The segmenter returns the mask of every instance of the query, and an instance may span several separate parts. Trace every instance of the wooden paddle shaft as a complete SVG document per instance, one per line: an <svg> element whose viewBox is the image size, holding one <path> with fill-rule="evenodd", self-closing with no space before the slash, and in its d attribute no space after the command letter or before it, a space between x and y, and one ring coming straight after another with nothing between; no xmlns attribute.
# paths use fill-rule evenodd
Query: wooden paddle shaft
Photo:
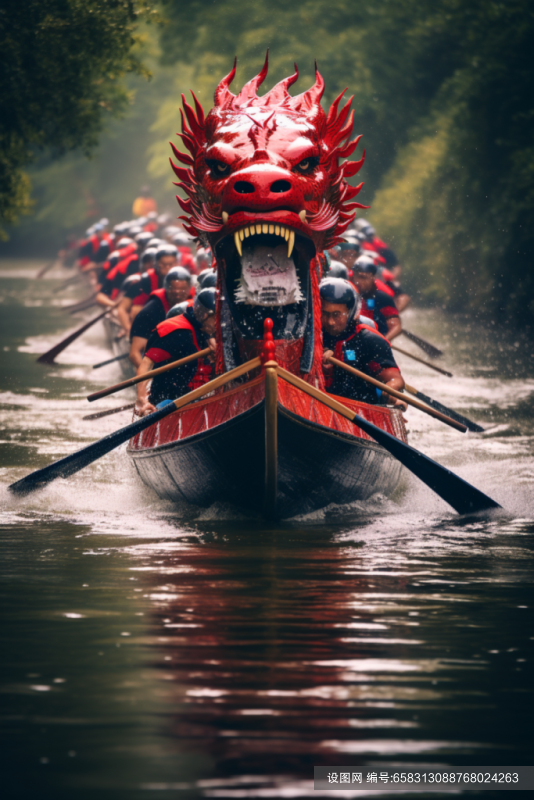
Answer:
<svg viewBox="0 0 534 800"><path fill-rule="evenodd" d="M274 519L276 515L277 493L277 426L278 386L277 363L269 360L265 365L265 470L264 503L263 509L264 515L267 519Z"/></svg>
<svg viewBox="0 0 534 800"><path fill-rule="evenodd" d="M50 364L54 362L55 357L87 330L108 314L112 310L117 306L119 301L117 301L113 306L106 309L91 320L80 327L48 351L40 356L37 360L38 363L43 363Z"/></svg>
<svg viewBox="0 0 534 800"><path fill-rule="evenodd" d="M339 367L376 387L382 391L422 411L452 427L462 432L466 432L469 429L464 425L449 417L412 398L377 380L333 357L330 357L329 362Z"/></svg>
<svg viewBox="0 0 534 800"><path fill-rule="evenodd" d="M453 377L453 374L427 361L416 356L409 352L402 349L396 345L390 344L391 348L396 351L401 353L414 360L448 377Z"/></svg>
<svg viewBox="0 0 534 800"><path fill-rule="evenodd" d="M197 352L169 364L155 369L134 378L129 379L120 383L91 394L87 398L90 403L96 400L142 382L147 381L156 376L200 358L208 356L211 351L209 347Z"/></svg>
<svg viewBox="0 0 534 800"><path fill-rule="evenodd" d="M131 410L135 408L136 403L129 403L131 404L124 405L114 409L110 409L81 417L85 421L90 420L95 420L127 410Z"/></svg>

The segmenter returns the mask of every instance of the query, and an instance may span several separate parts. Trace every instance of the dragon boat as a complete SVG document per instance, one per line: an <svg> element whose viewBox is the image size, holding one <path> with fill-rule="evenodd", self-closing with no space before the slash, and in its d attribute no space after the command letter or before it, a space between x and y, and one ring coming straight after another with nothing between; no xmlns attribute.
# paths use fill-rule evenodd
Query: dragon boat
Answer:
<svg viewBox="0 0 534 800"><path fill-rule="evenodd" d="M122 327L109 316L103 319L104 330L108 345L114 357L121 357L117 363L119 364L123 375L125 379L129 379L135 375L135 369L128 357L130 346L129 339L122 334Z"/></svg>
<svg viewBox="0 0 534 800"><path fill-rule="evenodd" d="M185 196L176 197L184 213L183 227L205 247L210 247L217 263L218 285L216 374L221 376L258 357L264 346L265 322L269 319L270 362L250 373L244 382L225 387L169 415L131 440L127 450L142 480L164 498L206 506L218 501L228 501L251 511L269 507L271 516L286 518L323 508L331 504L366 500L378 491L388 495L397 487L402 467L390 454L347 419L287 380L278 379L274 403L267 376L269 363L317 390L324 390L319 282L324 266L321 253L339 243L361 204L352 201L362 188L348 183L365 162L348 160L361 138L350 141L354 121L350 100L341 107L342 93L325 115L321 102L325 82L316 68L315 84L301 95L291 96L288 89L298 79L298 70L260 97L257 92L268 72L268 58L260 72L235 95L230 90L236 67L217 86L214 106L207 116L193 93L194 108L183 98L181 149L171 145L175 157L183 166L170 162ZM405 442L405 426L399 410L337 398L346 407Z"/></svg>

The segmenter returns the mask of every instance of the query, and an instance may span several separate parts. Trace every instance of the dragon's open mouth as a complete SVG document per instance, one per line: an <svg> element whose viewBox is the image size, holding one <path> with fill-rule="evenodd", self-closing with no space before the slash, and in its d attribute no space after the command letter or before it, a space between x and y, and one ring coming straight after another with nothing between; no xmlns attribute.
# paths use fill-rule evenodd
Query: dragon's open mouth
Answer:
<svg viewBox="0 0 534 800"><path fill-rule="evenodd" d="M234 304L245 304L255 306L277 307L304 302L311 258L315 255L315 248L311 239L287 225L271 221L260 221L242 225L221 240L217 246L218 255L223 257L226 267L226 278L229 295Z"/></svg>

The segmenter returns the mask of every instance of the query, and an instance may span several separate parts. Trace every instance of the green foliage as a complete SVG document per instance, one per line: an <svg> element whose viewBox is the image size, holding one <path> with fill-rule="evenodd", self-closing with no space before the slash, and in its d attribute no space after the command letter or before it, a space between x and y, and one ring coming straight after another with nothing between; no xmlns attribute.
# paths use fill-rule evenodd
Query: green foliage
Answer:
<svg viewBox="0 0 534 800"><path fill-rule="evenodd" d="M135 32L140 14L148 15L145 4L115 0L4 0L0 9L0 72L2 83L0 98L0 219L9 223L27 209L29 183L22 170L32 159L36 150L50 147L56 155L79 147L87 154L95 148L106 118L123 113L131 99L122 79L127 72L147 73L135 50L137 39Z"/></svg>

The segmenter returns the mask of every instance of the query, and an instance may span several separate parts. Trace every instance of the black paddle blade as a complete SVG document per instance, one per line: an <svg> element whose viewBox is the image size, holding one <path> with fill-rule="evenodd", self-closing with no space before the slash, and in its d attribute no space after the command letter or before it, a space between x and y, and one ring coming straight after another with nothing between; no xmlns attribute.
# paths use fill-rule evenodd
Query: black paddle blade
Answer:
<svg viewBox="0 0 534 800"><path fill-rule="evenodd" d="M458 513L463 514L501 507L498 503L447 469L415 449L356 414L353 418L353 422L387 450L407 468L455 509Z"/></svg>
<svg viewBox="0 0 534 800"><path fill-rule="evenodd" d="M437 348L430 343L416 335L407 330L403 328L402 332L406 337L412 341L422 349L429 357L433 358L437 358L443 356L443 351Z"/></svg>
<svg viewBox="0 0 534 800"><path fill-rule="evenodd" d="M484 432L484 428L476 423L473 422L461 414L448 408L432 398L417 390L416 396L431 407L447 415L466 426L471 432Z"/></svg>
<svg viewBox="0 0 534 800"><path fill-rule="evenodd" d="M89 445L82 449L30 474L24 478L12 484L8 487L14 494L26 495L46 485L57 478L70 476L113 450L120 445L176 410L174 403L171 403L143 418Z"/></svg>

